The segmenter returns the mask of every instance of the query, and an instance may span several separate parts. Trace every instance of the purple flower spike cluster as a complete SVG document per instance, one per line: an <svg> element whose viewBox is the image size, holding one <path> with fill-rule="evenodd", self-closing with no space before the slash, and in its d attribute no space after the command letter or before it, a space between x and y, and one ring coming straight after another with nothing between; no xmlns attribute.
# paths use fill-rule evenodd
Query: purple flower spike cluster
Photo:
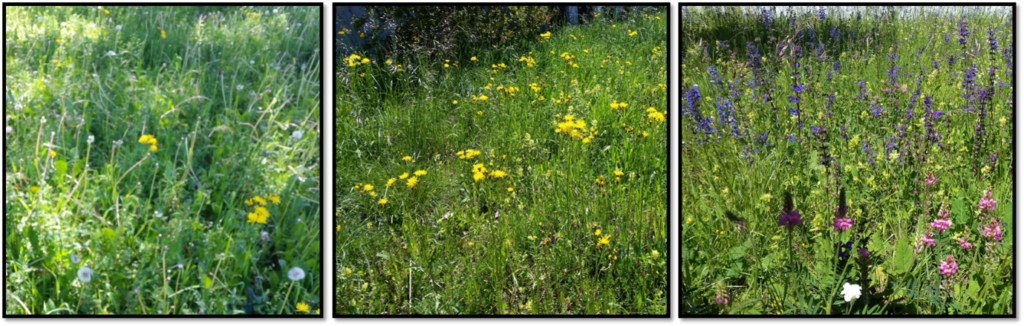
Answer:
<svg viewBox="0 0 1024 326"><path fill-rule="evenodd" d="M788 229L792 229L793 227L802 223L803 222L800 218L801 216L798 210L794 208L793 200L791 196L788 192L786 196L782 214L780 215L778 223L779 226L783 226Z"/></svg>

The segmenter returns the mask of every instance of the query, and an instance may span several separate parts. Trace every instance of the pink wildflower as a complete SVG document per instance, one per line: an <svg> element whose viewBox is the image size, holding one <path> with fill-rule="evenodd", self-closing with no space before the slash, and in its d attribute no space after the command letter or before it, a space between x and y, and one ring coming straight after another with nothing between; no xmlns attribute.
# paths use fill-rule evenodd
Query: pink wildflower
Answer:
<svg viewBox="0 0 1024 326"><path fill-rule="evenodd" d="M952 225L951 220L945 219L935 219L931 224L934 228L938 229L940 233L945 231Z"/></svg>
<svg viewBox="0 0 1024 326"><path fill-rule="evenodd" d="M972 249L974 245L968 242L967 243L969 236L969 232L965 232L963 236L963 237L956 239L958 240L961 247L965 249Z"/></svg>
<svg viewBox="0 0 1024 326"><path fill-rule="evenodd" d="M934 240L928 235L926 234L922 236L922 243L927 244L930 246L934 247L936 246Z"/></svg>
<svg viewBox="0 0 1024 326"><path fill-rule="evenodd" d="M901 86L901 91L904 93L908 92L907 91L907 89L905 85L903 86Z"/></svg>
<svg viewBox="0 0 1024 326"><path fill-rule="evenodd" d="M992 198L992 194L990 190L984 190L984 196L979 202L978 207L982 209L995 210L996 201Z"/></svg>
<svg viewBox="0 0 1024 326"><path fill-rule="evenodd" d="M852 226L852 218L836 218L834 221L833 225L834 227L834 231L841 231L839 230L845 231Z"/></svg>
<svg viewBox="0 0 1024 326"><path fill-rule="evenodd" d="M950 213L948 207L945 205L943 205L938 212L938 214L941 218L946 219L948 219Z"/></svg>
<svg viewBox="0 0 1024 326"><path fill-rule="evenodd" d="M724 294L717 295L714 301L716 304L723 305L727 305L729 301L729 299L728 295Z"/></svg>
<svg viewBox="0 0 1024 326"><path fill-rule="evenodd" d="M954 259L953 255L947 255L946 259L940 262L939 270L940 268L940 274L950 276L954 274L958 269L958 267Z"/></svg>
<svg viewBox="0 0 1024 326"><path fill-rule="evenodd" d="M1002 241L1002 231L1000 225L1000 223L997 218L993 217L990 221L990 223L983 228L982 234L987 237L991 238L997 241Z"/></svg>
<svg viewBox="0 0 1024 326"><path fill-rule="evenodd" d="M936 182L936 178L934 177L933 172L928 172L925 180L925 184L928 185L932 185Z"/></svg>

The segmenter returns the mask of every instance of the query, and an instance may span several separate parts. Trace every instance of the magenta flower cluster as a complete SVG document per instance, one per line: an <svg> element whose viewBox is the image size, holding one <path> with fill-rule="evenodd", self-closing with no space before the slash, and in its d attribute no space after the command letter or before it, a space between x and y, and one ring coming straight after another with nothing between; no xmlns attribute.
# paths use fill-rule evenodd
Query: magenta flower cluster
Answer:
<svg viewBox="0 0 1024 326"><path fill-rule="evenodd" d="M936 178L934 177L933 172L928 172L925 180L925 184L931 186L929 185L933 185L936 181Z"/></svg>
<svg viewBox="0 0 1024 326"><path fill-rule="evenodd" d="M992 194L990 190L985 190L983 199L982 197L977 206L982 209L995 210L996 201L992 198Z"/></svg>
<svg viewBox="0 0 1024 326"><path fill-rule="evenodd" d="M963 236L963 237L957 239L961 247L965 249L971 249L973 248L973 244L969 243L968 240L969 236L969 232L965 232Z"/></svg>
<svg viewBox="0 0 1024 326"><path fill-rule="evenodd" d="M941 275L951 276L958 270L958 266L954 259L953 255L947 255L946 259L940 262L939 270Z"/></svg>
<svg viewBox="0 0 1024 326"><path fill-rule="evenodd" d="M935 219L931 224L935 229L939 230L940 233L946 231L952 224L951 220L947 219Z"/></svg>
<svg viewBox="0 0 1024 326"><path fill-rule="evenodd" d="M991 238L997 241L1002 241L1002 235L1003 231L1001 230L1000 223L997 218L993 218L988 225L985 226L982 232L984 236Z"/></svg>

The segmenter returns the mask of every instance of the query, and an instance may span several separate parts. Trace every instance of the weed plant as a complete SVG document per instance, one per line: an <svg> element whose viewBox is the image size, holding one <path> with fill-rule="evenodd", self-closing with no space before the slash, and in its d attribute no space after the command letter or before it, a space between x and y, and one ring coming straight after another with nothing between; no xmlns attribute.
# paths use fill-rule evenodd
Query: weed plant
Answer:
<svg viewBox="0 0 1024 326"><path fill-rule="evenodd" d="M514 314L667 314L667 80L667 12L648 8L615 18L597 14L579 26L564 26L541 34L537 42L500 51L484 48L445 59L366 57L357 53L341 58L336 77L336 269L336 313L344 315L414 314L489 315Z"/></svg>
<svg viewBox="0 0 1024 326"><path fill-rule="evenodd" d="M97 314L151 315L158 314L319 314L321 302L320 157L320 7L238 7L155 6L125 7L5 6L4 268L6 315Z"/></svg>
<svg viewBox="0 0 1024 326"><path fill-rule="evenodd" d="M1013 315L1014 81L1013 27L1010 8L822 7L809 11L770 7L684 7L681 16L681 120L680 129L681 313L685 315L730 314L785 315L908 315L960 314Z"/></svg>

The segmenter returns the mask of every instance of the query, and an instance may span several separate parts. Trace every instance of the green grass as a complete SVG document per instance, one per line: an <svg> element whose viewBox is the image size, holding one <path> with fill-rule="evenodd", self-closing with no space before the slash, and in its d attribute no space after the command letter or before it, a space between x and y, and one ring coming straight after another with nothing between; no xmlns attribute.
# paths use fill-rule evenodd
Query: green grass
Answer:
<svg viewBox="0 0 1024 326"><path fill-rule="evenodd" d="M298 302L310 305L310 315L321 309L320 152L320 16L319 7L10 7L5 7L5 217L6 315L91 314L295 314ZM269 201L268 195L278 195L279 203L266 202L267 223L250 223L247 214L255 210L243 202L257 195ZM305 271L305 278L292 283L286 275L295 266ZM139 143L144 134L153 136L157 146ZM87 266L94 272L88 280L77 275Z"/></svg>
<svg viewBox="0 0 1024 326"><path fill-rule="evenodd" d="M750 14L726 7L720 10L690 11L690 19L682 22L681 128L680 181L680 310L683 315L751 314L756 315L933 315L944 314L1005 315L1012 314L1014 217L1013 134L1015 124L1012 71L1003 52L1013 38L1006 15L968 10L935 14L933 8L896 15L878 6L840 21L830 7L824 20L814 13L784 14L781 7L767 28L756 9ZM804 222L790 230L778 225L788 191ZM964 74L976 66L975 88L992 88L991 99L972 98L964 87ZM853 225L844 231L833 228L840 201L844 201ZM952 226L945 233L931 226L946 206ZM703 127L689 108L694 88L702 95L694 104L704 118L714 118ZM960 269L951 275L940 275L940 263L951 255ZM847 283L861 286L860 298L847 300L841 293ZM997 203L994 210L980 209L978 203L988 189ZM960 46L958 28L961 17L968 25L967 46ZM1002 240L983 234L990 225L1002 225ZM999 27L992 32L999 49L990 51L988 29ZM748 44L761 52L751 63ZM791 52L795 45L803 46L802 59ZM957 237L973 244L971 249L962 248ZM898 80L886 73L899 65ZM711 66L723 80L712 81ZM804 84L804 92L796 93L794 83ZM849 34L831 35L833 26ZM936 245L924 244L923 237L932 237ZM977 136L975 127L984 125L985 133ZM754 75L762 76L759 86L754 86ZM743 221L726 217L727 210ZM870 256L858 257L862 247ZM937 181L926 185L931 173ZM974 107L967 111L969 97Z"/></svg>
<svg viewBox="0 0 1024 326"><path fill-rule="evenodd" d="M495 314L667 314L667 123L648 116L667 113L666 13L646 9L616 21L603 16L586 24L555 29L547 40L524 47L462 54L456 58L400 62L385 57L353 58L353 66L341 60L337 80L335 260L336 314ZM400 175L424 171L413 188ZM569 117L575 124L558 133L555 128ZM474 163L486 169L474 180ZM627 107L613 108L619 102L629 103ZM481 152L467 157L469 149Z"/></svg>

